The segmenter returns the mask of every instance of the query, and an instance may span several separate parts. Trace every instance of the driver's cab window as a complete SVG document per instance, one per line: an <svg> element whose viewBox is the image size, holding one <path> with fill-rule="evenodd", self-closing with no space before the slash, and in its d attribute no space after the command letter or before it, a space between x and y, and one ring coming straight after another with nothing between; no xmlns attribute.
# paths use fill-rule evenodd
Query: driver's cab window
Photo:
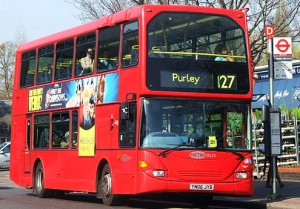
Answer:
<svg viewBox="0 0 300 209"><path fill-rule="evenodd" d="M135 137L136 133L136 103L134 102L125 102L127 103L122 103L120 109L120 116L121 114L119 129L120 133L119 142L120 147L135 147L136 143Z"/></svg>

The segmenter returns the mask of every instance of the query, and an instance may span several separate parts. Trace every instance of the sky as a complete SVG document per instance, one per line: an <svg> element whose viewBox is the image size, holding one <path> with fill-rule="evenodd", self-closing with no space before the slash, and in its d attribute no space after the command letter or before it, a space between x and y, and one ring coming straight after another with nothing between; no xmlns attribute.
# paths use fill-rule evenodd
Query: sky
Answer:
<svg viewBox="0 0 300 209"><path fill-rule="evenodd" d="M79 14L80 11L72 5L64 1L66 0L1 0L0 5L0 43L3 43L7 41L17 41L17 33L20 32L24 34L26 38L26 41L30 41L58 32L80 25L81 21L77 18L75 16Z"/></svg>

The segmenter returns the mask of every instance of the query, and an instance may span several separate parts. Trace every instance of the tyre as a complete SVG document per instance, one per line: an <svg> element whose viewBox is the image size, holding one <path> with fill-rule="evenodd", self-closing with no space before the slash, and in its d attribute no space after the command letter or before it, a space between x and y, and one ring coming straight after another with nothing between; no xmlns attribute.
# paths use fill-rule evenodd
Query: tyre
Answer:
<svg viewBox="0 0 300 209"><path fill-rule="evenodd" d="M104 205L111 206L122 205L124 196L112 194L112 184L113 184L111 172L110 168L108 164L106 164L103 169L101 175L100 181L98 183L98 191L102 199Z"/></svg>
<svg viewBox="0 0 300 209"><path fill-rule="evenodd" d="M37 197L42 198L43 198L51 196L51 190L47 189L45 189L44 184L44 174L43 167L41 163L39 163L36 168L34 178L34 188L33 190Z"/></svg>

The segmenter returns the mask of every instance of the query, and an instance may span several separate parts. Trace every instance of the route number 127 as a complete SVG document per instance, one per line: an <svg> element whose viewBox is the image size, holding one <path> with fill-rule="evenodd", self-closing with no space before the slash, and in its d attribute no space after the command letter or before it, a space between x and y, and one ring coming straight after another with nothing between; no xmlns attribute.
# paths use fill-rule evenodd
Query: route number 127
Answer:
<svg viewBox="0 0 300 209"><path fill-rule="evenodd" d="M217 78L217 84L219 89L235 89L236 87L236 76L234 75L218 75Z"/></svg>

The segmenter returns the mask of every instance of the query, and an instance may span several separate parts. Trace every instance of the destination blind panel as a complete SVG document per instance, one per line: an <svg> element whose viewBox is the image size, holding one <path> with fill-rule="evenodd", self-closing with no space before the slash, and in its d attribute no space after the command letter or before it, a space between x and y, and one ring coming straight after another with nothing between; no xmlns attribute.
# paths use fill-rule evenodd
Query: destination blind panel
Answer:
<svg viewBox="0 0 300 209"><path fill-rule="evenodd" d="M185 61L177 62L172 60L165 61L148 59L152 61L149 61L147 67L147 86L150 90L167 91L189 92L210 93L220 93L241 94L245 94L249 92L249 75L247 65L241 63L207 62L190 62Z"/></svg>
<svg viewBox="0 0 300 209"><path fill-rule="evenodd" d="M161 80L161 87L176 88L197 88L212 89L213 87L212 73L196 72L188 72L184 73L176 72L161 71L160 74L161 74L161 78L165 78Z"/></svg>

